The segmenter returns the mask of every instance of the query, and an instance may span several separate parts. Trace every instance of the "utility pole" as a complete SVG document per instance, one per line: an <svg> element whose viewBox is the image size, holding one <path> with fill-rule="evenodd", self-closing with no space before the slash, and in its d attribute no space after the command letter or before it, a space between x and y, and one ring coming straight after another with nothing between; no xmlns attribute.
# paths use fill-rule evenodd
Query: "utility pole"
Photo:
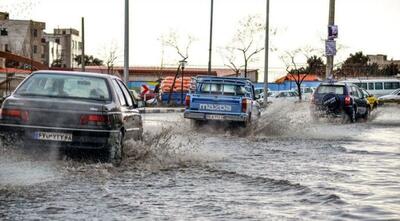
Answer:
<svg viewBox="0 0 400 221"><path fill-rule="evenodd" d="M129 72L129 0L125 0L125 18L124 43L124 81L127 85L128 84Z"/></svg>
<svg viewBox="0 0 400 221"><path fill-rule="evenodd" d="M269 58L269 8L270 0L266 0L266 19L265 38L265 54L264 73L264 105L267 105L268 99L268 70L269 64L268 66Z"/></svg>
<svg viewBox="0 0 400 221"><path fill-rule="evenodd" d="M34 51L33 46L34 48L33 41L33 35L32 33L34 28L33 26L34 24L32 20L30 20L30 69L32 73L33 71L33 49Z"/></svg>
<svg viewBox="0 0 400 221"><path fill-rule="evenodd" d="M82 43L81 54L81 67L82 67L81 71L84 72L85 72L85 32L84 21L84 17L82 17L81 20L82 37L82 41L81 45Z"/></svg>
<svg viewBox="0 0 400 221"><path fill-rule="evenodd" d="M327 79L332 76L334 59L334 55L332 54L327 55L327 61L326 70L326 74L325 78ZM335 0L330 0L329 5L329 16L328 27L331 26L333 26L335 22ZM329 39L330 37L328 32L328 34L328 40L331 40Z"/></svg>
<svg viewBox="0 0 400 221"><path fill-rule="evenodd" d="M211 0L211 7L210 24L210 30L209 47L209 54L208 69L208 73L210 76L211 72L212 52L212 43L213 27L213 2L215 1Z"/></svg>

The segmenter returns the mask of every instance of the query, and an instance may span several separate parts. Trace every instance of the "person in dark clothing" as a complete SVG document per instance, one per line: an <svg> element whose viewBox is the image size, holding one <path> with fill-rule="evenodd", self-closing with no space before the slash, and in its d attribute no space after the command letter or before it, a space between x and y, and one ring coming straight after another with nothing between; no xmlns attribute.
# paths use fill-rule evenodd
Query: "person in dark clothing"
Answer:
<svg viewBox="0 0 400 221"><path fill-rule="evenodd" d="M153 91L153 93L157 94L161 91L160 90L161 79L159 79L155 82L157 82Z"/></svg>

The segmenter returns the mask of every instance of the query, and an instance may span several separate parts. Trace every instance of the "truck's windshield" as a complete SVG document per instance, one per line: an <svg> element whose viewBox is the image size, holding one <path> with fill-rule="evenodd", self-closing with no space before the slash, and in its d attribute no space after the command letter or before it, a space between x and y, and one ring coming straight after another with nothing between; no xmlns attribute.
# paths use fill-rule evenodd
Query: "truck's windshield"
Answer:
<svg viewBox="0 0 400 221"><path fill-rule="evenodd" d="M237 95L241 96L245 95L246 91L246 90L244 85L232 84L211 83L202 83L199 88L199 92L202 93L220 94L229 95Z"/></svg>

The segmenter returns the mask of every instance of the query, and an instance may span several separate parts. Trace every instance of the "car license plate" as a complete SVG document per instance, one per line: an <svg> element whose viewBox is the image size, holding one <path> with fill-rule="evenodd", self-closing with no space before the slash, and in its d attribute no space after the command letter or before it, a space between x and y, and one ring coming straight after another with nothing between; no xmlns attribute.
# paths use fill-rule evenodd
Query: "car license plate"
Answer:
<svg viewBox="0 0 400 221"><path fill-rule="evenodd" d="M206 115L206 119L213 120L223 120L224 118L224 116L222 115Z"/></svg>
<svg viewBox="0 0 400 221"><path fill-rule="evenodd" d="M71 142L72 142L72 134L70 133L65 133L47 132L36 132L34 136L35 139L40 140L56 141Z"/></svg>

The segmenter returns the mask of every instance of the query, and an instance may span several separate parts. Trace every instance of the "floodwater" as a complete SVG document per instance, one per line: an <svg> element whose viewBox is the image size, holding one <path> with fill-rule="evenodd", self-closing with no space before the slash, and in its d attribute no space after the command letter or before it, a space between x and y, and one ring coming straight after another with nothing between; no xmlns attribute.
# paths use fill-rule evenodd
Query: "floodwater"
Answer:
<svg viewBox="0 0 400 221"><path fill-rule="evenodd" d="M67 159L56 160L52 152L33 157L20 152L15 146L0 148L0 220L135 220L139 219L150 220L400 220L400 106L384 107L373 113L369 121L352 124L341 124L323 121L315 123L310 121L307 104L275 104L263 113L257 124L253 123L251 132L212 125L193 130L181 114L163 114L145 115L146 139L141 143L130 142L126 150L127 155L121 167L114 167L110 164L98 163L93 159Z"/></svg>

